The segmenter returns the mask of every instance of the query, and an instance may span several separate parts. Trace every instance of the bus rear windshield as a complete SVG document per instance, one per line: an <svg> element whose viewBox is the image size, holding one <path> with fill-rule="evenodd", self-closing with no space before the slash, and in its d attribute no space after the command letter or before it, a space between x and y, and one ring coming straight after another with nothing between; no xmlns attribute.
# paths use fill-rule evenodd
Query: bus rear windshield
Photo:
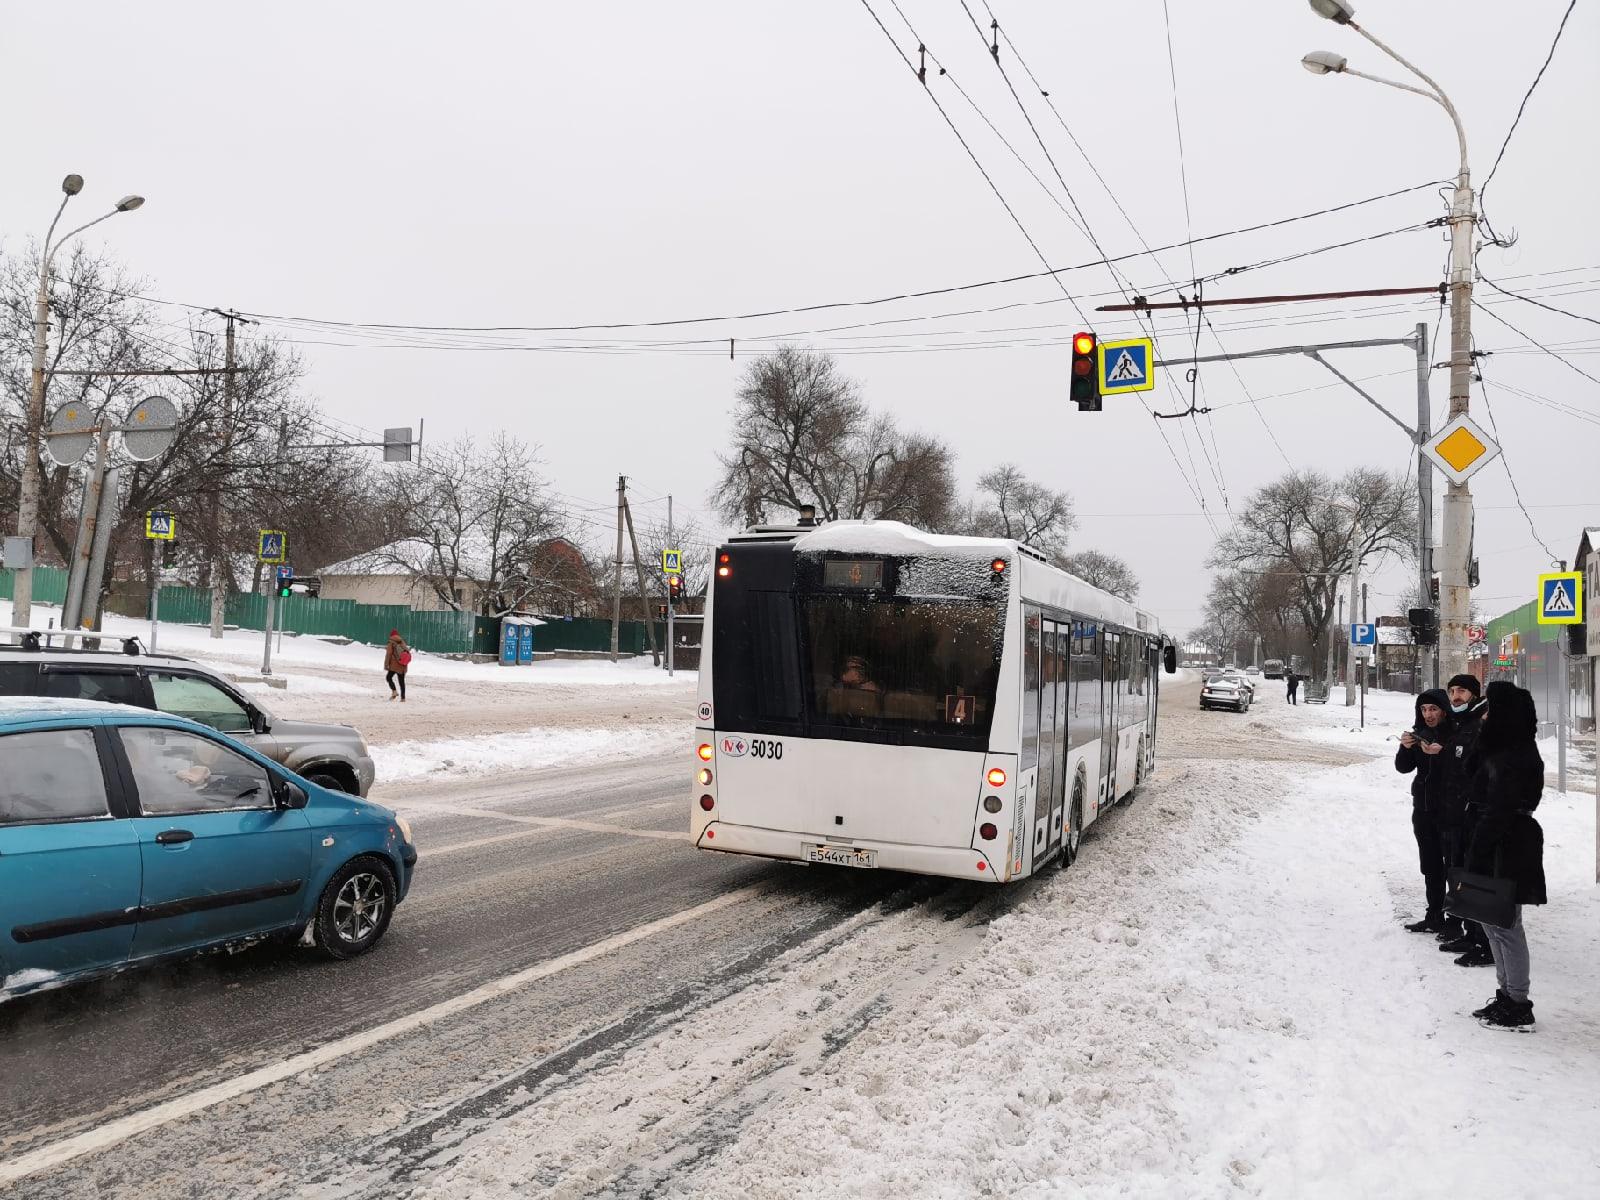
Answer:
<svg viewBox="0 0 1600 1200"><path fill-rule="evenodd" d="M885 740L986 741L992 717L1003 634L1003 615L997 602L959 598L931 599L826 594L803 597L805 695L808 723L818 734L837 729L889 735Z"/></svg>

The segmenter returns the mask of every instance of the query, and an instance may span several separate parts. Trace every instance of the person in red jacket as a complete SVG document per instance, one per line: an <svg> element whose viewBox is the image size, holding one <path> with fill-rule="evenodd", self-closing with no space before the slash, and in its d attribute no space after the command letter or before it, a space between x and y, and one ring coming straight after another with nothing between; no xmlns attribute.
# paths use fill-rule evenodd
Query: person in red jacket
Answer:
<svg viewBox="0 0 1600 1200"><path fill-rule="evenodd" d="M391 702L397 697L403 703L406 699L406 676L412 652L397 629L391 629L387 643L384 660L385 677L391 693Z"/></svg>

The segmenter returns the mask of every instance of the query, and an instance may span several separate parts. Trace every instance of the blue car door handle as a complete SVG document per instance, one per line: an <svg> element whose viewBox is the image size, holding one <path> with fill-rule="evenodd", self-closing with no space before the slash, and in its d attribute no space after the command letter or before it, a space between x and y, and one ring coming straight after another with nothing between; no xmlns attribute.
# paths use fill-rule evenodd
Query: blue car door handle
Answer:
<svg viewBox="0 0 1600 1200"><path fill-rule="evenodd" d="M194 836L192 832L184 829L172 829L162 831L156 835L155 841L162 845L170 845L192 841Z"/></svg>

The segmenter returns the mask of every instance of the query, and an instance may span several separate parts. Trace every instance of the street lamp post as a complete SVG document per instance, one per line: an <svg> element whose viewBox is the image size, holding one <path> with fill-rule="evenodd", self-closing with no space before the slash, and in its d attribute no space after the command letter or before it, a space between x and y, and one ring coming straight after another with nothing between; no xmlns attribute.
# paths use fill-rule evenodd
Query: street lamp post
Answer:
<svg viewBox="0 0 1600 1200"><path fill-rule="evenodd" d="M1431 78L1354 21L1354 7L1345 0L1310 0L1311 7L1321 16L1352 29L1424 83L1425 89L1348 68L1345 58L1327 51L1311 52L1301 62L1312 74L1348 74L1426 97L1439 104L1450 117L1458 139L1459 165L1449 220L1451 235L1449 294L1451 309L1451 344L1449 410L1451 419L1468 413L1471 381L1471 308L1473 232L1476 222L1474 193L1471 186L1466 135L1457 110L1443 90ZM1442 676L1465 673L1467 664L1467 627L1470 605L1469 564L1472 523L1472 501L1468 485L1448 483L1443 510L1439 648Z"/></svg>
<svg viewBox="0 0 1600 1200"><path fill-rule="evenodd" d="M40 274L35 306L31 390L26 422L23 466L18 507L17 536L33 541L37 539L40 483L39 446L43 416L49 319L49 275L54 253L74 236L119 213L136 210L144 203L144 198L136 195L125 196L112 210L70 231L57 241L53 241L55 229L68 201L82 190L83 178L71 173L62 182L63 198L49 228L40 256ZM28 627L31 615L33 570L31 562L14 573L13 626Z"/></svg>

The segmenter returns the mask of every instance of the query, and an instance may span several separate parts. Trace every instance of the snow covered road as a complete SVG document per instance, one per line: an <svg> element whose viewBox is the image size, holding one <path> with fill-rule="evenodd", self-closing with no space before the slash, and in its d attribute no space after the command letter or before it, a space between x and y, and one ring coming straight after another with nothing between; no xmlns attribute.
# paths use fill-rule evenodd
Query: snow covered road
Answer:
<svg viewBox="0 0 1600 1200"><path fill-rule="evenodd" d="M1410 701L1373 696L1365 735L1345 708L1288 708L1267 690L1248 715L1197 712L1192 684L1164 690L1158 774L1133 801L1095 826L1075 867L1002 893L961 884L695 855L683 843L681 759L595 757L484 778L428 775L387 793L416 822L424 868L387 941L369 958L337 966L267 949L2 1005L0 1169L65 1146L73 1155L17 1181L7 1195L42 1197L179 1195L301 1197L713 1196L1183 1196L1591 1194L1600 1116L1596 892L1589 880L1593 799L1550 797L1543 808L1553 903L1528 917L1540 1027L1534 1036L1488 1033L1462 1014L1493 990L1490 973L1460 969L1398 923L1421 901L1404 784L1387 762Z"/></svg>

